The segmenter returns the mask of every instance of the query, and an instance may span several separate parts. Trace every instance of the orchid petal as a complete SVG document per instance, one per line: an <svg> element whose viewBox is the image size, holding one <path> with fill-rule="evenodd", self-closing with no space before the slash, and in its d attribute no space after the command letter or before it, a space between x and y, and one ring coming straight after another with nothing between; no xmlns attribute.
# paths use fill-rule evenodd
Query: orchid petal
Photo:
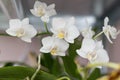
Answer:
<svg viewBox="0 0 120 80"><path fill-rule="evenodd" d="M67 34L66 35L65 40L70 43L74 43L74 39L78 37L80 34L77 28L75 27L77 26L72 25L70 26L69 27L66 31Z"/></svg>
<svg viewBox="0 0 120 80"><path fill-rule="evenodd" d="M23 26L24 25L28 25L29 23L29 19L28 18L24 18L22 21Z"/></svg>
<svg viewBox="0 0 120 80"><path fill-rule="evenodd" d="M47 4L43 2L37 1L35 1L34 8L34 9L40 6L44 7L45 9L47 6Z"/></svg>
<svg viewBox="0 0 120 80"><path fill-rule="evenodd" d="M9 27L6 31L9 35L14 36L16 36L20 38L24 41L29 42L31 42L31 40L37 33L36 29L31 25L29 24L29 20L30 19L26 18L21 21L18 19L14 19L10 20L9 24L10 22L10 29ZM18 23L18 24L17 25L17 23ZM18 28L18 26L19 26L19 27Z"/></svg>
<svg viewBox="0 0 120 80"><path fill-rule="evenodd" d="M48 23L49 21L49 16L45 15L46 16L42 16L41 19L42 21Z"/></svg>
<svg viewBox="0 0 120 80"><path fill-rule="evenodd" d="M65 20L61 18L53 18L52 23L52 28L56 30L63 29L64 29L64 28L66 24Z"/></svg>
<svg viewBox="0 0 120 80"><path fill-rule="evenodd" d="M50 37L46 37L42 39L42 41L43 47L39 50L42 52L48 51L46 52L50 51L54 42L54 38Z"/></svg>
<svg viewBox="0 0 120 80"><path fill-rule="evenodd" d="M101 49L97 50L96 54L97 52L97 57L95 61L91 62L94 63L99 63L97 62L102 63L109 62L109 58L107 53L104 49Z"/></svg>
<svg viewBox="0 0 120 80"><path fill-rule="evenodd" d="M104 22L104 26L107 26L109 21L109 18L107 17L105 17Z"/></svg>
<svg viewBox="0 0 120 80"><path fill-rule="evenodd" d="M11 19L10 21L9 19L9 24L10 28L16 28L21 26L21 21L18 19Z"/></svg>
<svg viewBox="0 0 120 80"><path fill-rule="evenodd" d="M31 11L31 13L37 17L41 17L41 19L43 22L47 22L48 24L49 20L49 17L57 14L55 9L53 8L55 8L55 4L52 4L48 6L47 5L46 3L38 1L35 1L34 8L29 10Z"/></svg>

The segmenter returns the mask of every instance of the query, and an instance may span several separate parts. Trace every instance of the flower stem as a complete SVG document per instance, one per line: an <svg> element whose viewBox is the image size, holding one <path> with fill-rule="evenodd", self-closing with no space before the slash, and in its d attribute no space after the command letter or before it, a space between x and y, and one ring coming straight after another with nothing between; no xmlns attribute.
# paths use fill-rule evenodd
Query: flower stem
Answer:
<svg viewBox="0 0 120 80"><path fill-rule="evenodd" d="M93 37L94 40L102 34L104 33L102 30L101 32L97 34L97 35Z"/></svg>
<svg viewBox="0 0 120 80"><path fill-rule="evenodd" d="M58 80L70 80L70 78L65 76L63 77L56 79Z"/></svg>
<svg viewBox="0 0 120 80"><path fill-rule="evenodd" d="M47 24L48 23L44 22L44 26L47 33L49 33L48 26L47 28Z"/></svg>
<svg viewBox="0 0 120 80"><path fill-rule="evenodd" d="M120 64L114 63L108 62L110 63L99 63L89 64L85 67L90 68L91 68L99 66L104 66L115 69L120 69Z"/></svg>
<svg viewBox="0 0 120 80"><path fill-rule="evenodd" d="M23 80L30 80L29 77L27 77Z"/></svg>
<svg viewBox="0 0 120 80"><path fill-rule="evenodd" d="M50 34L52 33L45 32L41 32L43 33L39 33L35 36L37 37L41 35Z"/></svg>
<svg viewBox="0 0 120 80"><path fill-rule="evenodd" d="M10 35L2 33L0 33L0 36L10 36Z"/></svg>
<svg viewBox="0 0 120 80"><path fill-rule="evenodd" d="M34 74L32 75L31 80L34 80L36 76L40 69L41 65L40 66L41 58L41 54L39 54L38 59L38 67Z"/></svg>
<svg viewBox="0 0 120 80"><path fill-rule="evenodd" d="M83 71L84 74L83 79L83 80L87 80L88 76L88 69L86 67Z"/></svg>

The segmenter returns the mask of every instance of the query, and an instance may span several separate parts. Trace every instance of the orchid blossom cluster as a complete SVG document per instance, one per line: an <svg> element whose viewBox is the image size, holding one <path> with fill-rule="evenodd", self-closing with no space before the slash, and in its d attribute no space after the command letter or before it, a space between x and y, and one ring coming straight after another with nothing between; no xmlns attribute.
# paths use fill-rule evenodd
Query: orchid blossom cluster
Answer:
<svg viewBox="0 0 120 80"><path fill-rule="evenodd" d="M72 17L68 19L57 17L58 18L53 18L51 23L52 25L51 29L50 27L50 32L47 27L48 26L45 26L46 30L48 33L52 33L52 36L48 36L43 38L42 41L42 45L44 45L40 48L40 52L45 53L49 53L54 56L66 56L68 48L69 48L70 44L74 44L74 40L80 36L81 34L83 37L81 48L76 50L77 54L82 57L88 60L91 64L94 63L105 63L109 62L109 57L107 52L104 48L102 42L102 40L97 40L98 37L102 34L104 34L107 38L110 43L113 43L111 39L116 39L117 36L120 32L120 31L116 31L118 30L114 27L108 24L109 20L109 19L107 16L104 20L104 26L102 27L102 31L98 34L96 36L94 31L93 31L91 26L88 27L82 30L79 30L78 27L80 26L76 26L75 23L75 19L76 18ZM37 35L37 31L30 23L29 25L29 20L30 19L26 18L21 21L18 19L13 19L9 21L9 27L6 31L9 35L14 36L15 36L26 42L31 42L31 39ZM31 8L30 11L34 16L39 17L40 17L43 22L47 25L48 22L49 24L50 18L50 17L56 15L57 13L55 9L55 4L52 4L48 6L47 5L46 3L38 1L36 1L32 10Z"/></svg>
<svg viewBox="0 0 120 80"><path fill-rule="evenodd" d="M109 19L107 16L104 20L104 24L102 32L100 32L100 35L99 34L97 35L93 38L93 37L95 33L92 29L92 27L89 27L83 30L79 30L75 24L75 19L76 18L72 17L68 19L60 18L61 17L57 18L53 18L52 21L52 26L50 29L53 34L52 36L49 36L42 39L42 42L43 46L40 50L40 52L46 53L50 53L53 55L64 56L67 54L65 53L69 47L69 43L74 43L74 41L78 36L79 38L80 33L84 38L82 42L82 45L80 49L76 50L78 54L79 55L84 58L88 59L91 63L98 62L108 62L109 60L109 58L107 52L103 47L102 40L100 41L97 40L97 36L98 37L102 34L101 33L104 33L107 38L111 44L112 43L113 43L111 39L110 40L110 36L112 39L116 39L117 36L120 32L120 31L117 31L115 27L108 25ZM10 29L9 27L6 31L9 35L18 37L22 40L27 42L31 42L31 39L37 34L37 30L30 24L29 25L29 20L30 19L26 18L21 21L18 19L13 19L9 21ZM41 20L44 22L49 22L49 17L56 15L55 4L52 4L48 6L44 2L36 1L34 5L34 8L30 10L32 14L38 17L41 17Z"/></svg>

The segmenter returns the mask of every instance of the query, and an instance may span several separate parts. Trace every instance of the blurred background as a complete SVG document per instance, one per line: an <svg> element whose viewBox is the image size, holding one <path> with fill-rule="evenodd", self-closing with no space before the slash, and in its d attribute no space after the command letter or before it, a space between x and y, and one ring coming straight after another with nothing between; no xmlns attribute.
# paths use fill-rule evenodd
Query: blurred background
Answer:
<svg viewBox="0 0 120 80"><path fill-rule="evenodd" d="M89 25L93 26L98 29L101 29L103 25L103 21L106 16L108 16L110 19L110 24L115 26L118 29L120 29L120 0L41 0L39 1L46 2L49 6L49 4L54 3L56 4L56 10L58 14L55 16L53 17L66 17L75 16L76 20L76 24L78 27L80 29L88 25L85 23L86 18L89 24ZM34 38L32 44L26 43L17 38L10 37L4 36L0 36L0 62L16 62L27 63L27 64L32 66L36 65L36 59L32 56L35 56L41 52L39 52L40 46L40 41L38 38ZM9 19L15 19L17 18L22 19L26 17L27 17L30 19L30 23L39 31L44 31L43 26L43 25L40 19L34 16L30 13L30 9L32 9L34 4L35 0L0 0L0 33L5 33L5 30L9 27L8 22L9 24ZM120 63L120 35L119 35L116 40L112 40L115 42L112 44L111 45L103 35L103 37L104 45L108 52L110 57L110 61ZM50 24L49 27L51 26Z"/></svg>

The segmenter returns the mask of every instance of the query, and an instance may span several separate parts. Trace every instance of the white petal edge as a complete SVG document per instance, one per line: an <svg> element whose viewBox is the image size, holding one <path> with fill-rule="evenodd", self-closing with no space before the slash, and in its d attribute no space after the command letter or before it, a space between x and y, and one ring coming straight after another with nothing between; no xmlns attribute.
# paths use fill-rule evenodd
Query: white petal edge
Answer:
<svg viewBox="0 0 120 80"><path fill-rule="evenodd" d="M79 49L75 51L77 52L77 54L83 58L86 58L87 59L86 55L88 54L83 51L81 50L83 49Z"/></svg>
<svg viewBox="0 0 120 80"><path fill-rule="evenodd" d="M22 25L28 25L29 23L29 18L24 18L22 21Z"/></svg>
<svg viewBox="0 0 120 80"><path fill-rule="evenodd" d="M12 36L16 36L16 32L14 31L15 30L10 28L6 30L6 33Z"/></svg>
<svg viewBox="0 0 120 80"><path fill-rule="evenodd" d="M65 52L69 47L69 44L65 41L61 39L56 38L56 43L55 43L58 47L61 52Z"/></svg>
<svg viewBox="0 0 120 80"><path fill-rule="evenodd" d="M62 18L53 18L52 21L52 28L55 30L63 29L65 27L66 23L66 21Z"/></svg>
<svg viewBox="0 0 120 80"><path fill-rule="evenodd" d="M47 10L46 15L51 16L53 16L57 14L58 13L54 10L56 9L50 9L52 10Z"/></svg>
<svg viewBox="0 0 120 80"><path fill-rule="evenodd" d="M43 47L39 50L42 52L46 52L45 53L51 52L50 51L54 44L54 38L49 36L42 39L42 43Z"/></svg>
<svg viewBox="0 0 120 80"><path fill-rule="evenodd" d="M21 21L18 19L13 19L9 20L9 26L10 28L14 28L21 27Z"/></svg>
<svg viewBox="0 0 120 80"><path fill-rule="evenodd" d="M30 9L30 11L33 15L37 17L42 17L36 13L34 9Z"/></svg>
<svg viewBox="0 0 120 80"><path fill-rule="evenodd" d="M49 16L45 15L41 17L41 20L44 22L48 23L49 21Z"/></svg>
<svg viewBox="0 0 120 80"><path fill-rule="evenodd" d="M21 37L21 41L22 40L26 42L31 43L32 42L31 38L23 37Z"/></svg>
<svg viewBox="0 0 120 80"><path fill-rule="evenodd" d="M67 54L64 52L58 52L54 55L59 56L65 56Z"/></svg>
<svg viewBox="0 0 120 80"><path fill-rule="evenodd" d="M47 8L48 10L53 9L55 8L55 4L53 3L54 4L50 4Z"/></svg>
<svg viewBox="0 0 120 80"><path fill-rule="evenodd" d="M70 25L74 25L75 23L75 17L70 17L68 21L69 26Z"/></svg>
<svg viewBox="0 0 120 80"><path fill-rule="evenodd" d="M85 38L84 38L82 42L82 44L81 49L85 52L91 52L95 49L96 45L95 41L93 39Z"/></svg>
<svg viewBox="0 0 120 80"><path fill-rule="evenodd" d="M107 17L105 17L104 22L104 26L107 26L109 21L109 18Z"/></svg>
<svg viewBox="0 0 120 80"><path fill-rule="evenodd" d="M43 47L40 48L40 52L47 53L51 52L49 51L51 50L47 48L43 46Z"/></svg>
<svg viewBox="0 0 120 80"><path fill-rule="evenodd" d="M35 1L34 8L34 9L40 6L42 6L44 8L48 7L47 6L47 4L43 2L37 1Z"/></svg>
<svg viewBox="0 0 120 80"><path fill-rule="evenodd" d="M23 25L26 26L22 28L25 30L25 35L22 37L26 37L30 38L34 37L37 33L37 31L33 26L29 24L30 25Z"/></svg>
<svg viewBox="0 0 120 80"><path fill-rule="evenodd" d="M74 43L74 39L78 37L80 35L79 31L76 26L72 25L70 27L69 25L67 29L66 30L66 34L68 35L65 36L65 40L70 43Z"/></svg>
<svg viewBox="0 0 120 80"><path fill-rule="evenodd" d="M106 51L107 50L101 49L97 51L97 55L99 57L93 62L91 63L102 63L109 62L109 57Z"/></svg>

